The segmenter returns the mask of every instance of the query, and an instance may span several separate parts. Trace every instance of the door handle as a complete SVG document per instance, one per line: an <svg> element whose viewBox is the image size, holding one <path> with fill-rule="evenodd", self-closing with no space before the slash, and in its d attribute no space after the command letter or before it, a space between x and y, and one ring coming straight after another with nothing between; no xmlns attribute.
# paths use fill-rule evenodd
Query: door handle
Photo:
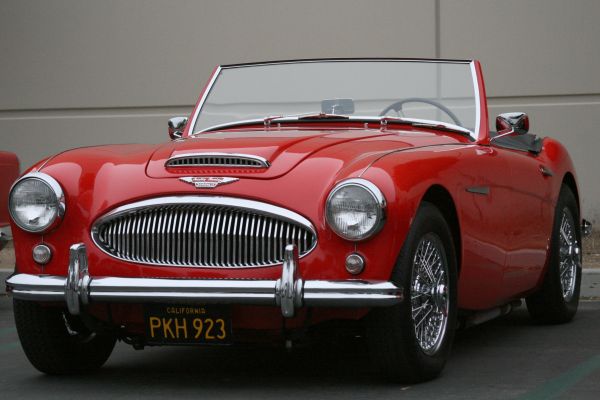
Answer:
<svg viewBox="0 0 600 400"><path fill-rule="evenodd" d="M541 165L540 164L539 169L542 175L548 177L552 177L554 174L551 169L543 165Z"/></svg>

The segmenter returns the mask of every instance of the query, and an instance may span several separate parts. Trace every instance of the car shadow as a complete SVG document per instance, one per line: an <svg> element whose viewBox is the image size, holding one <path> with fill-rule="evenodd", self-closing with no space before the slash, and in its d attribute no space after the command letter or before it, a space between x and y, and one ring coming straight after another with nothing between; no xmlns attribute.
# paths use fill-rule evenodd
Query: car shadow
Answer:
<svg viewBox="0 0 600 400"><path fill-rule="evenodd" d="M133 350L130 346L119 344L105 367L96 373L69 377L37 375L31 380L51 386L88 386L109 385L111 391L128 393L132 390L147 393L158 393L196 391L200 389L204 392L237 393L240 389L259 392L267 385L271 391L288 390L303 391L343 386L347 389L390 388L398 389L398 385L381 380L371 367L366 341L361 337L335 343L315 344L296 348L289 352L282 348L257 347L148 347L142 351ZM440 379L432 382L438 384L455 373L452 368L464 369L476 357L481 357L482 348L503 346L507 342L523 340L521 336L529 336L531 329L538 329L522 309L509 315L476 327L458 331L449 364Z"/></svg>

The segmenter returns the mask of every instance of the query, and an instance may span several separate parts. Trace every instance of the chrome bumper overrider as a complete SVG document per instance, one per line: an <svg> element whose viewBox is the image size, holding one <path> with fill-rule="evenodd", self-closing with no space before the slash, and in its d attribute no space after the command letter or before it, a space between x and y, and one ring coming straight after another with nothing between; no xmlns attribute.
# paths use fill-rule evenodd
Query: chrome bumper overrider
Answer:
<svg viewBox="0 0 600 400"><path fill-rule="evenodd" d="M75 315L82 313L82 307L94 301L103 302L187 302L259 305L280 305L283 317L294 317L295 309L304 306L376 307L395 305L403 300L402 289L389 281L362 281L352 280L344 281L304 280L298 275L298 252L294 245L286 246L281 278L276 280L165 279L149 278L91 277L88 273L86 249L84 244L77 244L70 247L70 259L67 277L57 276L42 276L27 274L16 274L7 279L7 291L17 299L37 301L66 301L69 312Z"/></svg>

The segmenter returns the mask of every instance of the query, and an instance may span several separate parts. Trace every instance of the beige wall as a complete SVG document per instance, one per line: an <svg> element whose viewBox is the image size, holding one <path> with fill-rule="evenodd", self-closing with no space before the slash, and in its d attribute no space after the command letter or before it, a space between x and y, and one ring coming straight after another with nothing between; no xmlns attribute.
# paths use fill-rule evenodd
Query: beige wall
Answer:
<svg viewBox="0 0 600 400"><path fill-rule="evenodd" d="M285 0L159 1L3 0L0 5L0 149L17 152L24 167L45 156L70 147L102 143L156 141L166 141L166 118L189 113L205 80L216 64L273 59L368 56L478 58L483 62L492 116L505 111L523 110L530 114L533 132L558 138L566 144L577 164L586 216L600 221L600 183L595 175L600 169L600 158L594 154L600 143L595 124L600 123L600 52L597 44L600 37L600 2L593 0L418 0L410 1L388 0Z"/></svg>

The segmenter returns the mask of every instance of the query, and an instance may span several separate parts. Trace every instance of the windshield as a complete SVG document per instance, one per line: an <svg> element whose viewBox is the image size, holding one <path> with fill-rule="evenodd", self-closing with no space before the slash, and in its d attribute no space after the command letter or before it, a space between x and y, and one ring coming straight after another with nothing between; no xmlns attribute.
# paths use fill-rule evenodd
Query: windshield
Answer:
<svg viewBox="0 0 600 400"><path fill-rule="evenodd" d="M291 116L322 113L349 116L353 118L383 116L429 120L457 125L475 133L478 127L476 91L471 63L467 61L357 60L335 60L331 61L303 61L231 66L220 68L193 122L193 134L218 125L277 116Z"/></svg>

